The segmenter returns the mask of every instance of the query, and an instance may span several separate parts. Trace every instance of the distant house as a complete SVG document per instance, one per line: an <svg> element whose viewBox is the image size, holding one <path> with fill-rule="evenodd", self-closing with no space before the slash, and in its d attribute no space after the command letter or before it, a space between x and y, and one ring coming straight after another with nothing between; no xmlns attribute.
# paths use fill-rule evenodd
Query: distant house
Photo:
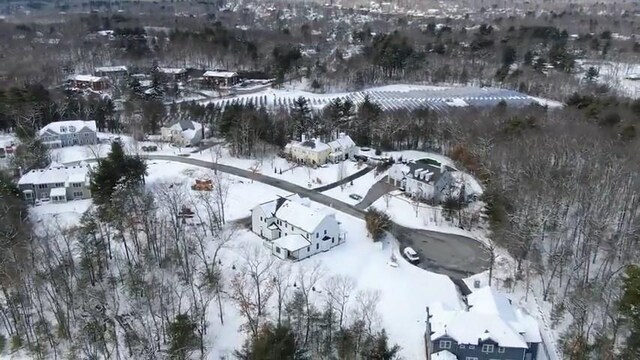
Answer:
<svg viewBox="0 0 640 360"><path fill-rule="evenodd" d="M538 352L538 346L542 341L537 321L530 315L512 305L508 298L491 287L486 287L475 291L467 296L468 308L464 310L448 310L444 304L437 304L429 307L429 312L432 316L427 323L427 329L430 334L430 342L428 351L431 355L431 359L448 359L467 360L471 359L486 360L536 360ZM437 354L445 352L442 356ZM451 354L456 357L451 358Z"/></svg>
<svg viewBox="0 0 640 360"><path fill-rule="evenodd" d="M345 241L345 235L340 233L339 224L334 214L310 207L309 199L302 199L297 195L293 195L286 198L282 197L266 203L261 204L252 209L252 231L265 240L271 249L273 255L282 259L300 260L320 252L327 251Z"/></svg>
<svg viewBox="0 0 640 360"><path fill-rule="evenodd" d="M337 162L350 159L356 154L357 150L355 142L349 136L344 133L340 133L337 138L333 141L329 142L328 144L331 149L331 153L329 155L329 161L336 163Z"/></svg>
<svg viewBox="0 0 640 360"><path fill-rule="evenodd" d="M162 141L169 142L179 146L196 146L203 138L202 134L203 130L203 125L195 121L185 120L179 120L161 128L161 137Z"/></svg>
<svg viewBox="0 0 640 360"><path fill-rule="evenodd" d="M423 200L433 200L442 202L449 198L460 199L461 195L463 201L469 201L476 200L481 191L476 188L467 185L466 177L470 176L430 158L426 158L405 163L395 163L389 170L387 178L387 182L392 185L403 189L405 193L415 198Z"/></svg>
<svg viewBox="0 0 640 360"><path fill-rule="evenodd" d="M60 202L66 202L70 200L91 198L90 183L90 166L86 165L68 166L52 163L48 168L44 169L31 170L23 175L19 180L18 185L26 201L33 203L37 200L43 201Z"/></svg>
<svg viewBox="0 0 640 360"><path fill-rule="evenodd" d="M227 88L237 84L240 82L240 79L237 72L226 71L216 70L211 70L204 73L202 77L206 85L216 88Z"/></svg>
<svg viewBox="0 0 640 360"><path fill-rule="evenodd" d="M38 135L41 141L49 148L55 148L78 145L89 145L97 143L97 134L96 121L69 120L71 121L62 121L49 123L46 126L39 130Z"/></svg>
<svg viewBox="0 0 640 360"><path fill-rule="evenodd" d="M109 85L109 82L107 78L99 76L87 75L75 75L70 78L72 87L79 89L90 89L96 91L102 91L108 89Z"/></svg>
<svg viewBox="0 0 640 360"><path fill-rule="evenodd" d="M307 140L305 136L302 137L302 141L292 141L285 146L284 152L294 160L311 165L320 165L329 162L339 162L354 157L357 151L354 141L347 135L341 132L337 139L328 143L324 143L318 139L313 139Z"/></svg>
<svg viewBox="0 0 640 360"><path fill-rule="evenodd" d="M157 71L170 81L177 82L182 82L187 80L188 78L188 73L186 69L184 68L171 68L159 67Z"/></svg>
<svg viewBox="0 0 640 360"><path fill-rule="evenodd" d="M96 76L103 77L107 77L113 79L121 79L127 76L128 72L128 68L125 66L106 66L104 67L99 67L95 68L94 73Z"/></svg>
<svg viewBox="0 0 640 360"><path fill-rule="evenodd" d="M294 160L310 165L319 165L327 163L329 156L331 153L331 148L326 144L317 139L313 139L307 140L303 134L302 141L292 141L286 145L284 150L286 154Z"/></svg>

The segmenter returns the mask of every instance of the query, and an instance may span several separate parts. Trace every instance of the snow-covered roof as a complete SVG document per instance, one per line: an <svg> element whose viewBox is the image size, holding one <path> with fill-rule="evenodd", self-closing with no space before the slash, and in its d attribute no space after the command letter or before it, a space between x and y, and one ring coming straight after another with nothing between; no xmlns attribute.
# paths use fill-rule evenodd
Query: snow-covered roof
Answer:
<svg viewBox="0 0 640 360"><path fill-rule="evenodd" d="M160 73L167 74L172 74L174 75L186 73L186 69L182 68L171 68L159 67L158 70Z"/></svg>
<svg viewBox="0 0 640 360"><path fill-rule="evenodd" d="M60 134L79 132L84 128L88 129L95 132L97 129L95 121L72 120L63 121L53 122L48 124L39 130L39 135L43 135L49 130L55 133Z"/></svg>
<svg viewBox="0 0 640 360"><path fill-rule="evenodd" d="M273 245L283 248L289 251L295 251L301 249L305 247L310 246L311 243L305 238L302 235L296 234L285 236L273 241Z"/></svg>
<svg viewBox="0 0 640 360"><path fill-rule="evenodd" d="M111 72L125 72L128 70L126 66L107 66L103 67L99 67L95 68L95 71L98 72L110 73Z"/></svg>
<svg viewBox="0 0 640 360"><path fill-rule="evenodd" d="M454 354L447 350L442 350L440 351L431 355L431 360L457 360L457 358Z"/></svg>
<svg viewBox="0 0 640 360"><path fill-rule="evenodd" d="M20 179L18 183L20 185L26 185L31 184L35 185L40 184L57 184L62 183L66 185L70 182L84 182L87 178L90 171L90 166L88 165L66 166L54 163L53 163L46 169L40 169L32 170L24 174ZM82 181L75 181L81 178L82 176Z"/></svg>
<svg viewBox="0 0 640 360"><path fill-rule="evenodd" d="M80 74L78 75L74 75L71 79L75 81L88 82L97 82L102 81L105 79L102 77L90 75L84 75Z"/></svg>
<svg viewBox="0 0 640 360"><path fill-rule="evenodd" d="M270 217L275 215L277 210L284 202L288 200L298 201L302 200L298 194L292 194L286 197L277 198L278 199L263 203L258 205L266 215Z"/></svg>
<svg viewBox="0 0 640 360"><path fill-rule="evenodd" d="M302 142L294 141L291 142L285 147L290 148L295 148L304 149L305 151L322 152L332 149L329 146L318 139L309 139L311 140L300 141Z"/></svg>
<svg viewBox="0 0 640 360"><path fill-rule="evenodd" d="M211 71L206 71L203 75L203 77L211 77L226 78L230 78L234 77L238 75L237 72L225 71L209 70Z"/></svg>
<svg viewBox="0 0 640 360"><path fill-rule="evenodd" d="M467 311L456 310L452 311L436 305L433 309L433 317L431 321L431 327L433 332L432 339L437 339L443 336L448 336L463 344L479 344L479 340L483 341L489 339L496 341L500 347L524 348L528 347L527 343L541 343L541 338L536 320L521 310L514 307L508 298L491 287L485 287L474 292L467 297L469 307Z"/></svg>
<svg viewBox="0 0 640 360"><path fill-rule="evenodd" d="M195 137L197 133L201 131L202 127L200 123L188 120L179 120L181 121L176 121L168 125L167 127L172 130L177 130L182 132L184 138L190 141Z"/></svg>
<svg viewBox="0 0 640 360"><path fill-rule="evenodd" d="M331 215L318 209L315 209L304 203L304 199L297 201L293 201L289 200L284 202L276 211L275 215L277 218L295 226L309 233L314 232L318 226L326 217Z"/></svg>
<svg viewBox="0 0 640 360"><path fill-rule="evenodd" d="M66 189L62 187L58 187L60 188L55 188L50 191L50 197L58 197L62 196L66 197Z"/></svg>
<svg viewBox="0 0 640 360"><path fill-rule="evenodd" d="M340 135L336 140L335 140L328 143L329 146L332 150L334 152L347 149L354 147L356 145L349 135L341 134Z"/></svg>

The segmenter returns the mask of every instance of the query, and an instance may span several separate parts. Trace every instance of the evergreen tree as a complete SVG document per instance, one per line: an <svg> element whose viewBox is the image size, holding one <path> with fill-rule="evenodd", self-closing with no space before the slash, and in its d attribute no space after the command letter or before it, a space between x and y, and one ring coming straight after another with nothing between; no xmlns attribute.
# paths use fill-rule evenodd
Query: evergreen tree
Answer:
<svg viewBox="0 0 640 360"><path fill-rule="evenodd" d="M366 95L362 104L359 106L357 114L357 126L353 132L354 141L362 146L371 145L373 141L372 137L373 137L372 131L379 119L382 112L381 108L375 103L371 101L368 95Z"/></svg>
<svg viewBox="0 0 640 360"><path fill-rule="evenodd" d="M117 141L112 143L111 151L107 157L99 162L97 169L93 172L91 182L91 189L95 204L100 205L105 205L109 204L112 196L118 186L137 186L144 183L144 178L146 175L146 165L143 160L136 156L129 156L125 155L122 145Z"/></svg>
<svg viewBox="0 0 640 360"><path fill-rule="evenodd" d="M167 330L170 341L170 346L169 353L172 359L183 360L187 359L190 353L199 347L199 338L196 332L197 324L186 314L178 314L174 321L170 323Z"/></svg>
<svg viewBox="0 0 640 360"><path fill-rule="evenodd" d="M311 129L311 110L307 98L301 96L294 101L291 111L292 118L294 122L294 137L300 138L303 134L311 136L314 136L313 129Z"/></svg>
<svg viewBox="0 0 640 360"><path fill-rule="evenodd" d="M514 47L508 45L503 48L502 58L503 66L506 68L510 67L516 60L516 51Z"/></svg>
<svg viewBox="0 0 640 360"><path fill-rule="evenodd" d="M397 344L390 347L389 348L388 337L384 328L380 333L373 337L371 349L368 354L364 354L364 358L370 360L391 360L395 359L400 349L400 348Z"/></svg>
<svg viewBox="0 0 640 360"><path fill-rule="evenodd" d="M596 68L592 66L590 67L589 67L584 77L588 82L593 82L597 80L599 76L599 70Z"/></svg>
<svg viewBox="0 0 640 360"><path fill-rule="evenodd" d="M244 345L242 350L235 353L236 357L243 360L298 360L307 359L304 351L298 347L294 334L289 327L285 325L275 326L268 324L262 328L258 336Z"/></svg>

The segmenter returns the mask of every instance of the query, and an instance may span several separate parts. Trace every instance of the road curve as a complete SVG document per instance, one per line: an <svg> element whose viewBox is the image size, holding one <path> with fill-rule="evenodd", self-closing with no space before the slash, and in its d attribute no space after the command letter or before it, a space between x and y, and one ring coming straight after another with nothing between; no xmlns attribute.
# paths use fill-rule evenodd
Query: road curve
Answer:
<svg viewBox="0 0 640 360"><path fill-rule="evenodd" d="M489 263L489 253L486 247L480 242L474 239L459 235L404 227L394 223L391 232L403 246L413 246L420 253L422 261L419 266L427 270L447 275L455 279L461 279L488 269ZM146 159L172 161L216 170L233 175L250 179L300 195L314 201L363 220L366 211L318 192L314 189L309 189L278 179L231 166L180 156L144 154L140 156Z"/></svg>

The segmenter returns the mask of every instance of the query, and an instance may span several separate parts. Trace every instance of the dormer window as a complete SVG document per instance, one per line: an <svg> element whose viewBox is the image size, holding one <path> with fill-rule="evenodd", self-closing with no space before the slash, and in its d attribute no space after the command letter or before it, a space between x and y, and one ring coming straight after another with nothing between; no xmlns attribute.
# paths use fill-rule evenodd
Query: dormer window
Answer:
<svg viewBox="0 0 640 360"><path fill-rule="evenodd" d="M67 132L67 127L65 126L61 126L60 128L60 132L62 133Z"/></svg>
<svg viewBox="0 0 640 360"><path fill-rule="evenodd" d="M75 127L73 126L69 126L68 128L69 132L73 132L72 133L76 131Z"/></svg>

